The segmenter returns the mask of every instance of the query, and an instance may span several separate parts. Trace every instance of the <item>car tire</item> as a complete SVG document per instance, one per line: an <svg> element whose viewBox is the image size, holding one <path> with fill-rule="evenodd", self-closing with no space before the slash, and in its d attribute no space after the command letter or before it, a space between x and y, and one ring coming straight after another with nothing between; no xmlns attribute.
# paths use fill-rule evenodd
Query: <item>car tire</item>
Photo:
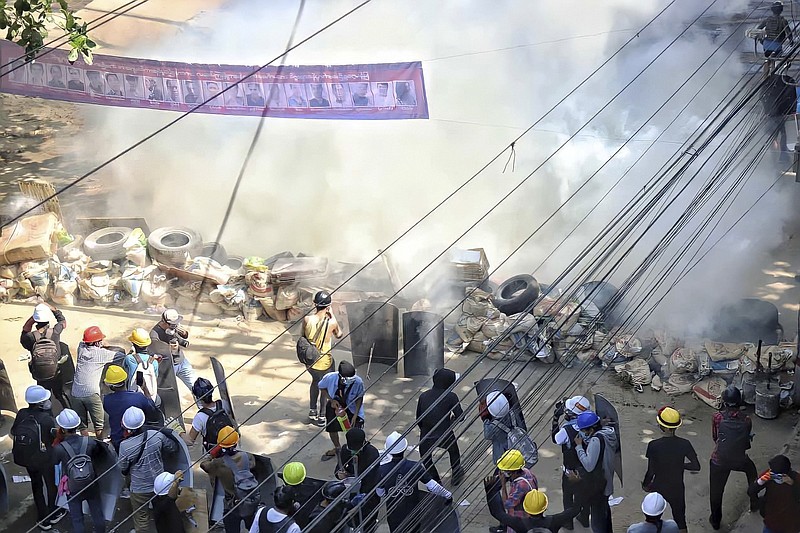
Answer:
<svg viewBox="0 0 800 533"><path fill-rule="evenodd" d="M83 242L83 250L93 261L102 260L109 260L113 261L124 259L126 251L123 245L132 232L132 228L124 227L106 227L93 232L86 237Z"/></svg>
<svg viewBox="0 0 800 533"><path fill-rule="evenodd" d="M538 298L540 290L539 285L534 277L526 274L511 277L499 285L494 293L493 301L498 310L507 315L511 315L525 311Z"/></svg>
<svg viewBox="0 0 800 533"><path fill-rule="evenodd" d="M222 265L226 263L228 259L227 253L223 245L212 241L204 243L200 255L211 259Z"/></svg>
<svg viewBox="0 0 800 533"><path fill-rule="evenodd" d="M203 248L202 236L196 231L183 227L172 226L155 229L148 237L148 251L152 259L163 264L178 267L183 267L189 257L199 256Z"/></svg>
<svg viewBox="0 0 800 533"><path fill-rule="evenodd" d="M245 257L233 255L229 255L223 265L224 266L237 271L243 268L244 258Z"/></svg>

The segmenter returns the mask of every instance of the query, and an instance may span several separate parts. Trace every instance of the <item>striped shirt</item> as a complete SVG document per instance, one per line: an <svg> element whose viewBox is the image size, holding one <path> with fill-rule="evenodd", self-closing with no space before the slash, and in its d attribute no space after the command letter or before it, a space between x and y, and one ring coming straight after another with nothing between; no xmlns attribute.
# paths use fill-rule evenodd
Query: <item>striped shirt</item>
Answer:
<svg viewBox="0 0 800 533"><path fill-rule="evenodd" d="M162 452L173 453L178 451L178 444L160 432L149 430L126 439L121 443L119 453L121 470L130 469L131 482L130 487L131 492L137 494L153 493L155 478L164 471ZM131 464L139 454L144 438L148 438L140 459L136 464Z"/></svg>
<svg viewBox="0 0 800 533"><path fill-rule="evenodd" d="M114 351L98 346L88 345L80 341L77 352L77 360L72 388L72 396L80 398L88 397L94 394L100 394L100 384L104 367L108 363L112 362L116 354Z"/></svg>

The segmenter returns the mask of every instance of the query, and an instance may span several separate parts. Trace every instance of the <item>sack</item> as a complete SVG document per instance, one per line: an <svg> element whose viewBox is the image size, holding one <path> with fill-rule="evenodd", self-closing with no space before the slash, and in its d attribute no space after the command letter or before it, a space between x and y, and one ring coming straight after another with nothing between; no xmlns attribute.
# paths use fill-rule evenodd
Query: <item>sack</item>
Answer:
<svg viewBox="0 0 800 533"><path fill-rule="evenodd" d="M638 392L642 392L645 385L649 385L652 380L652 374L649 366L647 362L640 358L635 358L624 364L615 366L614 368L618 375L622 378L623 382L631 384Z"/></svg>
<svg viewBox="0 0 800 533"><path fill-rule="evenodd" d="M94 480L96 476L91 458L87 453L88 445L88 437L82 437L79 451L76 453L74 449L64 440L61 444L69 455L69 459L66 465L66 475L68 479L68 488L71 495L75 495L90 485Z"/></svg>
<svg viewBox="0 0 800 533"><path fill-rule="evenodd" d="M254 515L260 504L260 492L259 485L249 467L249 457L245 454L245 460L246 466L242 468L237 467L236 463L230 456L226 455L222 457L226 465L234 473L234 487L236 495L234 505L238 505L237 509L241 518L248 518Z"/></svg>
<svg viewBox="0 0 800 533"><path fill-rule="evenodd" d="M205 413L208 417L205 427L205 431L203 437L203 442L207 449L212 447L217 444L217 438L219 431L227 426L234 427L236 426L231 419L227 412L223 408L222 400L216 400L216 410L213 411L207 408L200 409L200 412Z"/></svg>
<svg viewBox="0 0 800 533"><path fill-rule="evenodd" d="M690 348L686 347L676 349L673 353L670 360L671 372L672 374L685 373L695 373L698 369L698 365L694 350Z"/></svg>
<svg viewBox="0 0 800 533"><path fill-rule="evenodd" d="M728 412L723 412L723 418L719 425L717 433L717 444L716 449L718 461L725 463L734 463L741 460L745 456L745 452L751 447L749 431L747 425L746 418L742 416L733 417Z"/></svg>
<svg viewBox="0 0 800 533"><path fill-rule="evenodd" d="M50 455L43 441L42 436L41 426L38 421L33 415L29 416L17 424L15 429L14 440L12 447L12 455L15 464L25 467L34 467L38 468L42 465L50 462Z"/></svg>
<svg viewBox="0 0 800 533"><path fill-rule="evenodd" d="M52 338L53 330L48 327L43 337L39 331L33 331L34 341L30 365L31 376L37 381L46 381L54 378L58 371L58 362L60 355L60 347Z"/></svg>
<svg viewBox="0 0 800 533"><path fill-rule="evenodd" d="M538 461L538 450L535 443L524 429L514 425L510 428L501 423L497 423L498 427L507 434L507 450L515 449L521 452L525 460L525 467L532 468Z"/></svg>
<svg viewBox="0 0 800 533"><path fill-rule="evenodd" d="M693 391L695 396L702 401L713 408L718 409L721 407L721 398L722 392L727 387L727 383L722 378L716 377L705 379L694 386Z"/></svg>

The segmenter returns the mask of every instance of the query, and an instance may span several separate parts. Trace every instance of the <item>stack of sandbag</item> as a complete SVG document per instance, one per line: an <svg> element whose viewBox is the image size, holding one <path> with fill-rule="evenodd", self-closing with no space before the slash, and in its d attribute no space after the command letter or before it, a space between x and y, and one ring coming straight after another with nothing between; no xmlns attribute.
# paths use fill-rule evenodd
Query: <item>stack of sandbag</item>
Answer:
<svg viewBox="0 0 800 533"><path fill-rule="evenodd" d="M14 298L19 291L19 287L16 281L18 270L16 265L2 265L0 268L0 302L7 302Z"/></svg>
<svg viewBox="0 0 800 533"><path fill-rule="evenodd" d="M688 346L675 349L670 358L670 372L668 380L663 385L663 389L667 394L674 395L686 393L690 392L695 384L700 380L698 361L695 348Z"/></svg>
<svg viewBox="0 0 800 533"><path fill-rule="evenodd" d="M56 304L60 306L73 306L75 303L75 294L78 289L78 273L73 268L71 264L61 263L56 255L50 262L50 267L49 271L53 284L50 293L50 299Z"/></svg>
<svg viewBox="0 0 800 533"><path fill-rule="evenodd" d="M491 294L479 289L465 289L469 294L463 303L461 309L461 314L454 328L454 332L458 335L460 346L455 346L451 343L450 348L458 354L466 350L478 352L483 352L492 339L507 329L509 324L507 317L498 310L491 301ZM496 347L495 351L489 355L492 359L502 358L505 352L513 346L513 341L509 338Z"/></svg>
<svg viewBox="0 0 800 533"><path fill-rule="evenodd" d="M642 352L642 342L638 338L628 334L619 334L614 336L608 342L607 335L604 343L606 348L600 352L600 358L604 365L618 365L623 364L636 357ZM594 337L592 337L592 346L594 346Z"/></svg>
<svg viewBox="0 0 800 533"><path fill-rule="evenodd" d="M614 370L623 382L630 385L638 392L643 392L644 386L652 384L652 372L647 361L641 358L636 357L631 359L624 363L613 366Z"/></svg>

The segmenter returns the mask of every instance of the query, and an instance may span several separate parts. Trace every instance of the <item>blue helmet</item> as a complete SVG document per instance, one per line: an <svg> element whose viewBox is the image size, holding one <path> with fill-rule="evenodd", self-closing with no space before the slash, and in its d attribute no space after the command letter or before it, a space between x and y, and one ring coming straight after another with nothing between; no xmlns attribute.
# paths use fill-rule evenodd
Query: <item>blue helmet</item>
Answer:
<svg viewBox="0 0 800 533"><path fill-rule="evenodd" d="M600 420L599 416L595 413L591 411L587 411L579 415L577 419L577 425L580 430L591 428L601 421Z"/></svg>

